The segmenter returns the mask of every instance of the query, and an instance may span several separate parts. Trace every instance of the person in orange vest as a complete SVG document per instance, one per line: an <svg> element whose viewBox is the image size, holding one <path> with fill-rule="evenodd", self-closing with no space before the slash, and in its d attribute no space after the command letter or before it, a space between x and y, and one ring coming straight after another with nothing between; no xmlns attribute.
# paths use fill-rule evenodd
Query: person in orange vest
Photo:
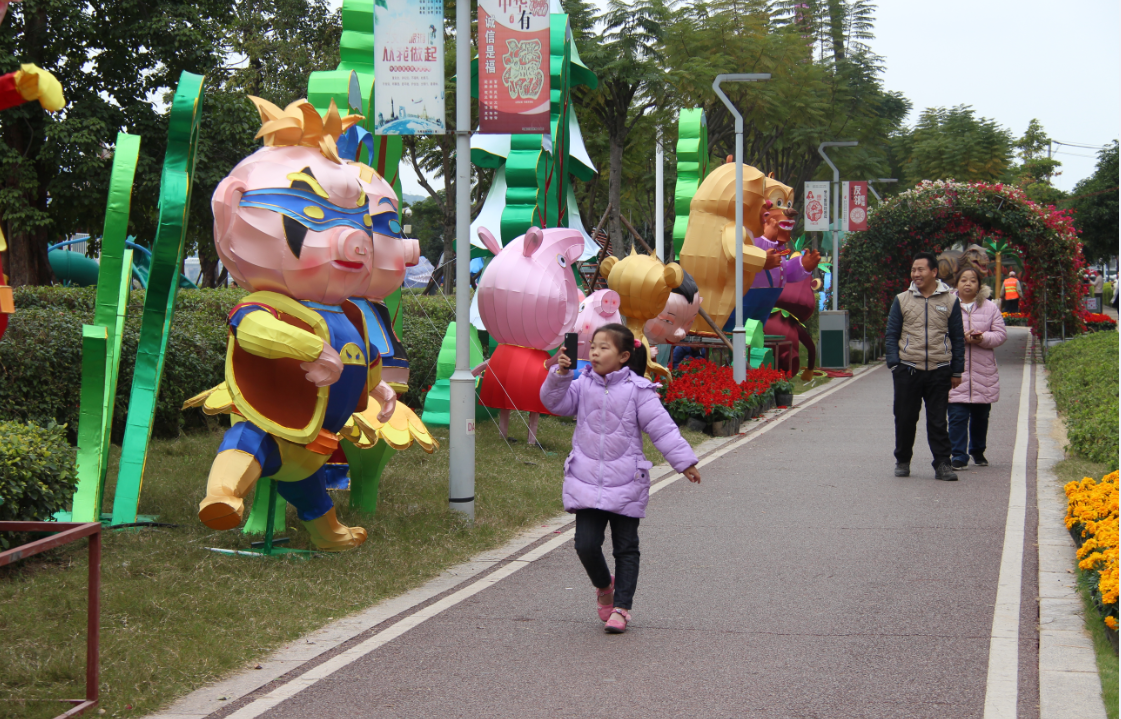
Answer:
<svg viewBox="0 0 1121 719"><path fill-rule="evenodd" d="M1020 283L1016 276L1015 271L1010 271L1008 277L1003 281L1002 290L1002 296L1003 300L1002 307L1003 312L1012 313L1019 313L1019 300L1022 293Z"/></svg>

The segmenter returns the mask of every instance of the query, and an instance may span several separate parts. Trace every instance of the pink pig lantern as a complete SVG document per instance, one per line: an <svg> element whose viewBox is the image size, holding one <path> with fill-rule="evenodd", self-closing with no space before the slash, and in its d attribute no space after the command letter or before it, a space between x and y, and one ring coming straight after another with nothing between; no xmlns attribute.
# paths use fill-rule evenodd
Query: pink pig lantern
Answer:
<svg viewBox="0 0 1121 719"><path fill-rule="evenodd" d="M535 445L538 414L549 413L540 401L539 392L547 373L548 351L559 346L576 321L579 296L571 264L579 259L584 247L583 236L577 231L565 228L532 228L503 248L487 229L480 227L478 236L495 256L484 272L477 291L480 316L489 333L499 344L489 359L475 370L476 374L486 368L479 398L483 405L500 410L500 434L507 438L510 409L531 412L527 442Z"/></svg>
<svg viewBox="0 0 1121 719"><path fill-rule="evenodd" d="M589 348L591 340L596 330L606 324L623 322L619 309L621 302L619 294L613 290L607 289L602 289L594 292L588 297L581 301L574 329L579 334L578 354L576 368L579 373L585 366L590 364Z"/></svg>

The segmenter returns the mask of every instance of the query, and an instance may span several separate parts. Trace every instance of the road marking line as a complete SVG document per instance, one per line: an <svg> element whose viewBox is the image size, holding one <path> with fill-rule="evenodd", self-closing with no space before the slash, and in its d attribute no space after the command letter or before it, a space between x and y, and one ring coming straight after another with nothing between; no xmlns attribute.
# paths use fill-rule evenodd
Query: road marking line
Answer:
<svg viewBox="0 0 1121 719"><path fill-rule="evenodd" d="M360 659L427 620L458 604L527 566L573 539L576 530L570 529L484 577L430 605L392 624L376 634L316 666L228 715L228 719L254 719L307 688ZM844 387L849 386L851 382L842 381L803 404L798 405L761 427L707 455L697 465L703 466L766 433L782 422ZM658 482L650 491L651 495L684 476L674 472L671 477ZM854 375L854 381L874 372L877 366Z"/></svg>
<svg viewBox="0 0 1121 719"><path fill-rule="evenodd" d="M1029 335L1023 367L1005 532L990 643L984 712L983 719L1016 719L1018 699L1018 650L1024 541L1025 537L1027 456L1029 440L1029 417L1033 338Z"/></svg>

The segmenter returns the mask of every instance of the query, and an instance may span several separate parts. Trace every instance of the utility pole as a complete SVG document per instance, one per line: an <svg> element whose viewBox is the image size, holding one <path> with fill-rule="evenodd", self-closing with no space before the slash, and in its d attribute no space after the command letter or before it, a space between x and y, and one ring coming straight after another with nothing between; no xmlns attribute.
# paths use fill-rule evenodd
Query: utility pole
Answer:
<svg viewBox="0 0 1121 719"><path fill-rule="evenodd" d="M825 153L824 148L829 147L854 147L859 145L857 141L841 141L839 142L824 142L819 145L818 152L833 171L832 189L833 203L832 217L830 222L833 248L832 255L832 267L831 271L832 279L832 311L838 311L839 285L839 238L838 233L840 221L840 189L839 170Z"/></svg>
<svg viewBox="0 0 1121 719"><path fill-rule="evenodd" d="M735 324L733 331L733 372L735 382L740 383L746 380L746 355L745 334L743 318L743 185L743 116L720 88L722 82L749 82L770 80L770 73L754 73L752 74L720 74L714 80L713 89L735 118L736 154L735 180L736 186L735 227L735 287L736 291Z"/></svg>
<svg viewBox="0 0 1121 719"><path fill-rule="evenodd" d="M475 379L471 374L469 349L470 333L469 307L470 219L471 160L470 155L471 100L471 14L473 3L468 0L456 0L456 251L456 368L450 379L449 474L449 507L463 513L470 521L474 520L475 468Z"/></svg>
<svg viewBox="0 0 1121 719"><path fill-rule="evenodd" d="M655 213L656 228L655 245L657 258L662 262L666 262L664 251L664 154L661 130L659 130L656 140L656 166Z"/></svg>

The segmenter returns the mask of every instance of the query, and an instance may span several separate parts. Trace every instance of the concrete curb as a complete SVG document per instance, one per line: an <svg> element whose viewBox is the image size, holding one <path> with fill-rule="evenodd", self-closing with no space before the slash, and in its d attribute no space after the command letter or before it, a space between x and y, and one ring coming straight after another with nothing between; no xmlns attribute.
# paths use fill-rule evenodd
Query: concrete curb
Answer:
<svg viewBox="0 0 1121 719"><path fill-rule="evenodd" d="M1059 419L1053 397L1049 389L1046 370L1042 364L1036 364L1036 434L1038 442L1037 466L1039 623L1039 679L1041 719L1105 719L1107 715L1101 695L1101 683L1092 639L1085 627L1086 617L1073 570L1076 565L1075 545L1064 524L1067 503L1062 484L1053 469L1055 464L1065 458L1064 443L1065 431Z"/></svg>

